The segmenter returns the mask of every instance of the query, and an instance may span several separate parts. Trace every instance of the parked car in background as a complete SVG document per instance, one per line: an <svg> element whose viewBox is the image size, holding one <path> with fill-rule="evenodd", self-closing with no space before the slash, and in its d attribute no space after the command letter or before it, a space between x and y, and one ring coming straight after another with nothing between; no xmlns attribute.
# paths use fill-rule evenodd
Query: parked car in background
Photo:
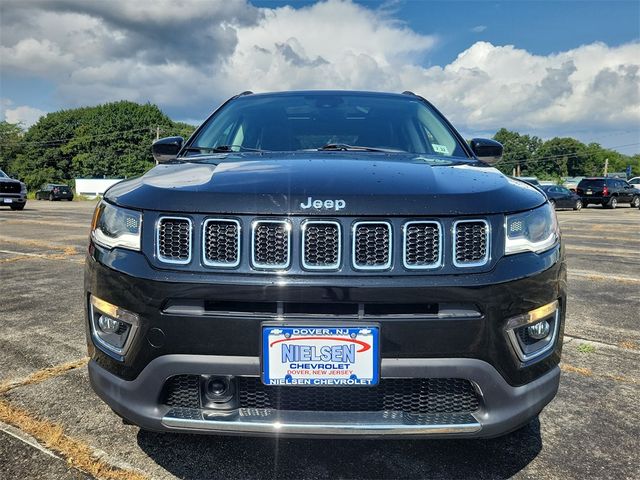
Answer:
<svg viewBox="0 0 640 480"><path fill-rule="evenodd" d="M25 184L18 180L12 179L0 169L0 206L7 206L14 210L23 210L26 204L27 188Z"/></svg>
<svg viewBox="0 0 640 480"><path fill-rule="evenodd" d="M554 185L541 185L540 187L549 199L549 201L556 209L561 208L570 208L577 211L581 210L583 206L583 203L580 196L566 188L562 186Z"/></svg>
<svg viewBox="0 0 640 480"><path fill-rule="evenodd" d="M60 200L65 200L72 201L74 197L72 189L69 186L61 184L45 184L36 192L35 196L36 200L41 200L46 199L51 201Z"/></svg>
<svg viewBox="0 0 640 480"><path fill-rule="evenodd" d="M540 186L540 183L536 177L513 177L515 178L535 186Z"/></svg>
<svg viewBox="0 0 640 480"><path fill-rule="evenodd" d="M640 177L635 177L628 180L628 183L635 188L640 190Z"/></svg>
<svg viewBox="0 0 640 480"><path fill-rule="evenodd" d="M568 189L573 192L575 192L578 184L585 177L563 177L563 181L562 186L566 187Z"/></svg>
<svg viewBox="0 0 640 480"><path fill-rule="evenodd" d="M619 203L629 203L632 207L636 207L640 206L640 190L635 188L623 179L615 178L593 177L583 179L578 185L576 192L581 198L583 203L583 207L587 207L590 204L599 204L607 208L616 208Z"/></svg>

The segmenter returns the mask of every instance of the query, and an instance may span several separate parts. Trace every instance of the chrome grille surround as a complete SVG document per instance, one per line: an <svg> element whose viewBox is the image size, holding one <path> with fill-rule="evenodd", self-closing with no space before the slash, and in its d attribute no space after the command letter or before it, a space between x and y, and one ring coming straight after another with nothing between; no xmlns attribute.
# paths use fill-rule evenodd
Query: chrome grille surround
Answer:
<svg viewBox="0 0 640 480"><path fill-rule="evenodd" d="M410 221L403 224L403 264L406 269L434 269L443 266L443 254L444 250L443 237L443 229L441 224L436 221ZM436 234L432 241L432 250L437 250L434 261L430 262L412 262L408 261L408 256L413 249L420 250L426 250L426 241L419 243L416 239L417 247L412 247L410 237L412 234L410 231L411 227L418 226L435 226ZM427 256L426 251L420 255Z"/></svg>
<svg viewBox="0 0 640 480"><path fill-rule="evenodd" d="M275 270L284 270L290 267L291 261L291 222L287 220L255 220L252 222L251 235L251 262L253 267L258 269ZM276 243L280 242L281 246L275 245L275 254L270 253L271 247L268 242ZM270 261L269 256L281 257L282 261ZM257 235L266 235L266 245L262 239L256 239ZM283 230L286 235L282 236Z"/></svg>
<svg viewBox="0 0 640 480"><path fill-rule="evenodd" d="M156 255L159 260L164 263L177 264L187 264L191 262L192 254L192 221L189 217L166 216L161 216L158 220L156 228ZM175 233L173 225L168 235L170 235L170 246L167 245L167 226L171 222L180 225ZM177 248L177 255L173 253L174 243L178 243ZM171 248L171 254L167 256L168 248Z"/></svg>
<svg viewBox="0 0 640 480"><path fill-rule="evenodd" d="M465 268L482 266L488 263L490 256L490 224L485 220L479 219L453 221L453 265L460 268ZM473 225L470 239L468 231L460 232L461 226L466 224ZM470 247L473 250L471 258L467 260L468 255L467 251ZM482 229L480 234L478 234L477 227ZM475 250L479 251L481 255L476 255Z"/></svg>
<svg viewBox="0 0 640 480"><path fill-rule="evenodd" d="M352 264L354 269L359 270L386 270L390 268L392 264L393 252L393 237L391 224L386 221L362 221L353 223L352 232ZM369 259L372 253L374 257L377 257L381 253L385 262L379 262L377 258L373 259L373 264ZM377 226L372 238L370 229L367 225L375 225ZM358 260L362 256L360 249L363 245L365 249L364 256L364 262ZM386 231L386 237L375 238L385 234L377 227L383 227ZM378 242L381 242L385 245L382 249L378 249ZM367 245L373 242L373 251L369 251L371 246ZM369 229L361 233L361 227ZM363 233L366 237L362 237Z"/></svg>
<svg viewBox="0 0 640 480"><path fill-rule="evenodd" d="M342 260L342 232L341 225L337 221L323 220L306 220L301 225L302 234L301 235L301 263L304 268L310 270L335 270L340 267ZM308 237L312 232L315 227L320 225L331 226L335 227L335 238L329 239L326 230L323 247L319 247L319 242L315 241L317 249L315 253L310 253L310 240ZM327 255L332 255L336 258L333 262L317 261L318 257L322 257L326 259ZM315 257L316 261L309 261L308 255ZM330 247L334 253L327 254L326 252ZM333 246L327 246L328 243L333 243Z"/></svg>
<svg viewBox="0 0 640 480"><path fill-rule="evenodd" d="M231 268L237 267L240 263L241 230L241 226L238 220L226 218L208 218L203 222L202 237L202 260L205 265L214 267ZM214 232L210 232L208 227L212 224L216 224L225 228L227 233L222 232L222 237L229 239L228 231L228 227L236 228L231 245L228 244L222 245L219 242L216 246L211 244L212 236L213 235L220 239L220 233L214 234ZM215 249L227 259L229 256L229 249L233 254L233 261L228 261L212 260L210 254L210 249Z"/></svg>

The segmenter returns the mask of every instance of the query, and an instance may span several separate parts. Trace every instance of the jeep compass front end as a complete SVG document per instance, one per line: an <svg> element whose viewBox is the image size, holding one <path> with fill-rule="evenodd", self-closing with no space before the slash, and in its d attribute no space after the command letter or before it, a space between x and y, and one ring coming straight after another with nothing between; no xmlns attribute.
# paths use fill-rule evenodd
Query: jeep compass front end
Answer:
<svg viewBox="0 0 640 480"><path fill-rule="evenodd" d="M441 436L488 437L504 434L531 421L556 394L566 302L566 270L557 219L545 196L535 187L505 176L489 164L501 157L502 147L492 140L474 139L468 144L433 106L418 95L325 91L237 95L216 110L186 143L179 137L164 138L152 146L158 165L142 177L121 182L109 189L95 211L85 277L89 372L93 389L118 415L148 430L254 435L321 436Z"/></svg>

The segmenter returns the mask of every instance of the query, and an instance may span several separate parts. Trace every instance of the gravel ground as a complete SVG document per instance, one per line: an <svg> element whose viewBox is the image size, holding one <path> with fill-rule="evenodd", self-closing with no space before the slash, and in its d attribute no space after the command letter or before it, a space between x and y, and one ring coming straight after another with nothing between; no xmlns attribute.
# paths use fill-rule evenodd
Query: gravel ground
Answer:
<svg viewBox="0 0 640 480"><path fill-rule="evenodd" d="M591 207L580 212L560 211L558 215L566 242L569 268L569 294L562 378L558 397L529 426L505 437L489 440L397 440L343 441L258 439L145 433L120 421L90 390L85 368L76 369L36 384L18 386L0 397L44 419L61 424L67 434L95 448L109 464L137 469L151 478L503 478L635 478L640 470L637 443L640 433L640 413L634 408L640 389L640 210L622 207L614 211ZM82 358L86 353L81 301L83 260L93 202L42 202L30 201L22 213L0 209L0 366L0 381L18 381L41 369ZM0 429L0 478L86 478L59 459Z"/></svg>

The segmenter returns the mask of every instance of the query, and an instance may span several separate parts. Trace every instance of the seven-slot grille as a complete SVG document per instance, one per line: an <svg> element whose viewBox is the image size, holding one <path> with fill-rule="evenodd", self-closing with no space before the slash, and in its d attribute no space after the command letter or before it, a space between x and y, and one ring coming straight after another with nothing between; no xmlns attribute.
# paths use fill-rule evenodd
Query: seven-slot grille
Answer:
<svg viewBox="0 0 640 480"><path fill-rule="evenodd" d="M354 224L353 239L353 262L354 268L364 270L380 270L387 269L391 266L392 242L391 225L386 222L359 222Z"/></svg>
<svg viewBox="0 0 640 480"><path fill-rule="evenodd" d="M341 258L341 231L340 226L337 222L331 221L308 221L303 224L302 245L302 263L304 268L311 269L336 269L340 266Z"/></svg>
<svg viewBox="0 0 640 480"><path fill-rule="evenodd" d="M442 241L440 224L436 222L408 222L405 226L404 238L403 259L405 267L410 269L435 268L439 267L442 262Z"/></svg>
<svg viewBox="0 0 640 480"><path fill-rule="evenodd" d="M488 223L483 220L463 220L454 223L454 265L461 267L467 267L483 265L488 262L489 247L488 238L489 232Z"/></svg>
<svg viewBox="0 0 640 480"><path fill-rule="evenodd" d="M290 223L286 221L259 220L254 222L252 232L252 263L254 267L262 269L287 269L290 263L291 229Z"/></svg>
<svg viewBox="0 0 640 480"><path fill-rule="evenodd" d="M205 264L209 266L226 267L234 267L240 264L240 225L237 220L227 219L208 219L204 222L203 233L203 260Z"/></svg>
<svg viewBox="0 0 640 480"><path fill-rule="evenodd" d="M157 255L160 260L167 263L184 264L188 263L191 259L191 220L187 218L177 217L161 217L158 224L157 235Z"/></svg>
<svg viewBox="0 0 640 480"><path fill-rule="evenodd" d="M354 269L364 271L382 271L391 269L394 263L393 248L393 230L402 231L402 265L407 270L435 269L445 265L445 233L452 235L453 265L460 268L481 266L488 263L490 250L490 228L487 220L479 219L454 221L450 232L448 224L438 220L408 221L396 226L386 221L360 221L352 224L350 235L343 235L341 223L336 220L322 220L308 219L294 225L287 219L257 219L250 223L250 248L241 248L242 221L229 218L206 218L202 224L198 240L201 244L201 261L203 265L218 268L231 268L239 266L243 261L242 252L248 249L252 268L260 270L287 270L292 264L292 236L295 231L300 250L294 249L302 268L309 270L340 270L343 265L342 253L343 245L350 245L351 264ZM160 216L156 231L156 256L160 262L176 264L189 264L192 258L192 239L194 232L192 220L186 217Z"/></svg>

